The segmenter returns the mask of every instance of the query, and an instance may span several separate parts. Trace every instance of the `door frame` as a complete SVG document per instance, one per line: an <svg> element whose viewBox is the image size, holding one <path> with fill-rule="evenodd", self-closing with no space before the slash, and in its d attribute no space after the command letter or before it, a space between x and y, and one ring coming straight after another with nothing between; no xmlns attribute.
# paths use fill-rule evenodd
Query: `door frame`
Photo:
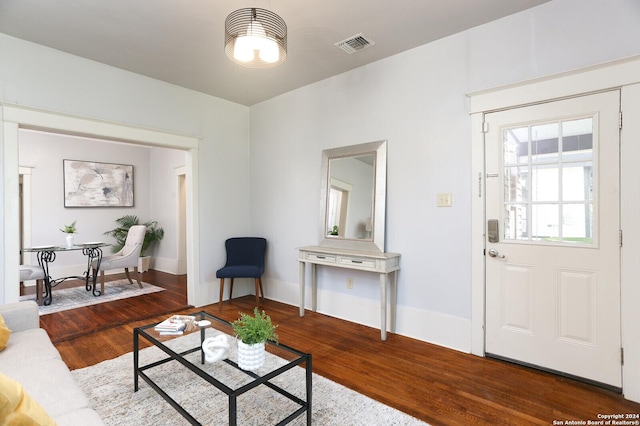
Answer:
<svg viewBox="0 0 640 426"><path fill-rule="evenodd" d="M187 234L191 236L188 249L190 255L187 264L187 302L191 305L198 306L198 301L202 300L203 289L200 285L199 264L199 231L198 170L199 138L191 136L169 133L164 131L111 122L8 104L0 104L0 124L2 128L1 141L3 157L2 161L4 185L4 243L0 245L0 257L4 271L3 278L5 283L19 282L18 269L20 255L19 244L19 231L16 225L19 221L19 207L17 203L19 186L19 167L18 163L19 141L19 129L23 127L61 133L85 135L91 137L119 140L141 145L157 146L182 150L186 152L186 174L190 184L187 190ZM17 301L19 297L19 289L17 285L4 285L4 303Z"/></svg>
<svg viewBox="0 0 640 426"><path fill-rule="evenodd" d="M472 175L471 190L472 251L471 266L472 305L471 318L471 353L480 356L485 356L485 234L485 183L484 116L488 113L620 88L621 93L623 117L640 117L640 56L638 56L582 69L470 94ZM640 311L636 308L640 300L640 287L633 284L640 273L640 262L633 258L633 253L640 253L640 221L631 214L640 207L640 185L627 183L640 182L640 171L633 159L640 159L640 123L633 123L639 120L624 120L621 132L620 195L621 227L624 231L621 253L621 332L625 363L622 367L623 393L627 399L640 402L640 341L631 338L640 320Z"/></svg>

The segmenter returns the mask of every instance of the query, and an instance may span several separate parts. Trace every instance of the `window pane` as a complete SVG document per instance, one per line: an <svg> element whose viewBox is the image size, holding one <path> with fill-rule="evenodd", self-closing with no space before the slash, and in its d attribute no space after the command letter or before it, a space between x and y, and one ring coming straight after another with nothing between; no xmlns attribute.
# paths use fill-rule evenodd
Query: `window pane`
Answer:
<svg viewBox="0 0 640 426"><path fill-rule="evenodd" d="M542 162L557 161L558 159L559 139L559 123L552 123L548 124L531 126L531 162Z"/></svg>
<svg viewBox="0 0 640 426"><path fill-rule="evenodd" d="M528 199L528 167L505 167L504 172L504 202L514 202L526 200Z"/></svg>
<svg viewBox="0 0 640 426"><path fill-rule="evenodd" d="M564 154L570 153L575 154L583 153L587 154L589 159L591 158L591 154L593 147L593 118L585 118L581 119L564 121L562 124L563 146L562 150Z"/></svg>
<svg viewBox="0 0 640 426"><path fill-rule="evenodd" d="M563 206L563 241L570 243L584 243L591 244L593 241L593 208L591 204L572 204Z"/></svg>
<svg viewBox="0 0 640 426"><path fill-rule="evenodd" d="M512 205L505 205L503 238L506 240L524 240L528 239L527 226L527 206L520 204L514 204Z"/></svg>
<svg viewBox="0 0 640 426"><path fill-rule="evenodd" d="M590 164L577 164L569 167L567 166L563 167L562 186L562 197L564 201L589 201L593 199L593 195L592 168Z"/></svg>
<svg viewBox="0 0 640 426"><path fill-rule="evenodd" d="M529 127L523 127L521 128L507 129L503 131L503 161L505 165L527 163L528 159L528 140L529 138L528 133Z"/></svg>
<svg viewBox="0 0 640 426"><path fill-rule="evenodd" d="M555 166L544 166L532 166L532 189L531 193L532 201L543 201L547 202L552 201L559 201L559 190L558 192L559 183L558 168Z"/></svg>
<svg viewBox="0 0 640 426"><path fill-rule="evenodd" d="M532 205L532 240L540 240L557 239L559 236L559 227L558 218L559 210L558 205L551 204Z"/></svg>

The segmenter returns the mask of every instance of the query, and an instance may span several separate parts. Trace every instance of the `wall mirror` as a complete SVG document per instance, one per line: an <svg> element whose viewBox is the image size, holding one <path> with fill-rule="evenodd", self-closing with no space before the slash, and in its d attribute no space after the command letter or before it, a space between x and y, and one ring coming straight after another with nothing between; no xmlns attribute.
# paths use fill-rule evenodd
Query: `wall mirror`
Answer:
<svg viewBox="0 0 640 426"><path fill-rule="evenodd" d="M330 247L381 252L385 251L386 166L386 140L324 150L322 163L321 220L321 232L320 245Z"/></svg>

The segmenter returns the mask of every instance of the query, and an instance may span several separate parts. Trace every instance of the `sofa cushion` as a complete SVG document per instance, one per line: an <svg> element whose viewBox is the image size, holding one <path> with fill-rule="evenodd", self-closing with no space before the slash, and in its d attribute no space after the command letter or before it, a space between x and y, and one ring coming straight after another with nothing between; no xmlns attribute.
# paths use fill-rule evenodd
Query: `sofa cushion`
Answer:
<svg viewBox="0 0 640 426"><path fill-rule="evenodd" d="M26 425L55 426L56 424L47 413L34 399L30 397L21 384L5 375L0 374L0 419L3 425L14 426Z"/></svg>
<svg viewBox="0 0 640 426"><path fill-rule="evenodd" d="M0 351L4 350L6 348L9 338L11 334L11 331L7 326L1 314L0 316Z"/></svg>
<svg viewBox="0 0 640 426"><path fill-rule="evenodd" d="M76 410L89 407L89 401L86 395L75 381L66 364L60 359L47 360L30 366L24 366L20 368L15 368L5 374L22 384L24 388L40 405L54 419Z"/></svg>
<svg viewBox="0 0 640 426"><path fill-rule="evenodd" d="M58 426L93 426L104 425L103 421L95 410L88 408L84 408L56 417L55 420ZM127 424L125 420L123 424Z"/></svg>
<svg viewBox="0 0 640 426"><path fill-rule="evenodd" d="M0 353L0 372L7 374L12 370L23 366L27 366L36 370L40 371L38 365L44 361L54 359L61 359L60 354L50 340L47 333L44 329L30 329L24 331L12 333L6 349Z"/></svg>

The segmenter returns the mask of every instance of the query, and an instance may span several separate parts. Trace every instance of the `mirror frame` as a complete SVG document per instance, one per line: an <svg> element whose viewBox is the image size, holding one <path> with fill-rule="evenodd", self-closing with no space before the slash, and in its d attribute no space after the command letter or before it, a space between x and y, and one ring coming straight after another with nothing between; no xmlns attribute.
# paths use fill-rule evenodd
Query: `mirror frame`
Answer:
<svg viewBox="0 0 640 426"><path fill-rule="evenodd" d="M322 163L322 174L320 224L320 245L325 247L378 252L385 252L386 179L387 153L387 140L378 141L330 149L323 150ZM327 237L326 232L327 214L330 179L329 174L330 170L329 165L331 159L360 156L374 153L375 157L372 228L372 238L366 239L359 239L339 237Z"/></svg>

